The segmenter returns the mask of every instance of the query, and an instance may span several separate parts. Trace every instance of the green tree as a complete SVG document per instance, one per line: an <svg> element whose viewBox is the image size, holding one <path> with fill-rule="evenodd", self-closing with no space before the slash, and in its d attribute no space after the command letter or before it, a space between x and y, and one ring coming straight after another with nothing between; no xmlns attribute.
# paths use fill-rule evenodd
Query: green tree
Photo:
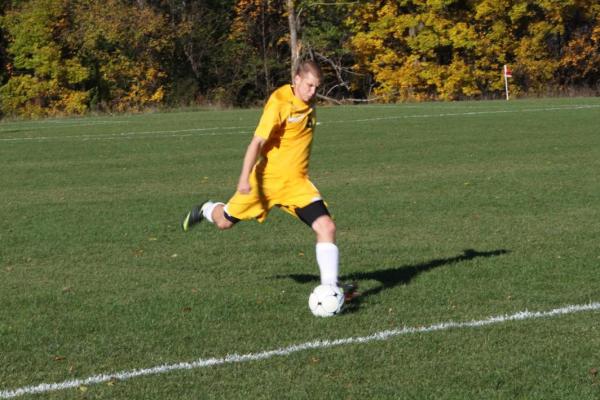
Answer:
<svg viewBox="0 0 600 400"><path fill-rule="evenodd" d="M171 104L216 103L231 103L234 97L226 95L231 91L225 89L231 81L236 79L236 70L240 64L239 60L230 59L230 46L228 41L233 15L234 0L199 0L190 2L185 0L156 0L149 2L158 12L166 17L171 29L174 33L174 47L171 55L162 60L170 78L167 88L166 101Z"/></svg>
<svg viewBox="0 0 600 400"><path fill-rule="evenodd" d="M354 62L353 54L348 44L350 37L350 30L345 22L351 5L344 1L338 1L324 2L312 0L305 0L296 2L296 12L299 30L299 48L301 57L317 60L325 72L321 92L328 97L343 98L349 95L363 97L369 90L362 85L356 85L362 76L354 73L352 69Z"/></svg>
<svg viewBox="0 0 600 400"><path fill-rule="evenodd" d="M8 55L6 50L8 45L5 32L0 24L0 87L4 84L8 78L9 72L9 60ZM3 17L8 6L8 1L4 0L0 0L0 18Z"/></svg>
<svg viewBox="0 0 600 400"><path fill-rule="evenodd" d="M61 48L59 40L69 28L69 17L68 0L35 0L24 4L20 9L8 11L2 18L2 26L9 35L8 53L11 57L14 70L8 81L0 90L2 97L2 109L7 114L19 114L27 116L53 115L59 113L81 113L86 111L88 94L84 87L84 81L89 77L89 70L84 66L78 56Z"/></svg>
<svg viewBox="0 0 600 400"><path fill-rule="evenodd" d="M76 49L76 53L90 70L90 79L86 82L90 92L90 103L93 108L118 111L133 110L141 110L146 107L162 103L165 95L165 87L168 77L164 61L172 53L174 35L165 16L155 11L152 7L141 4L130 4L117 0L108 0L102 3L82 1L77 2L74 7L75 14L73 32L64 38L69 48Z"/></svg>
<svg viewBox="0 0 600 400"><path fill-rule="evenodd" d="M118 0L108 0L102 3L79 0L33 0L24 2L8 12L2 19L2 25L9 37L8 52L15 70L1 90L2 98L2 108L6 113L33 116L80 113L86 112L89 108L114 111L137 110L162 102L165 93L164 84L168 76L162 66L162 60L172 47L172 34L165 18L146 5L129 4Z"/></svg>
<svg viewBox="0 0 600 400"><path fill-rule="evenodd" d="M289 81L290 55L287 33L289 28L285 12L285 0L237 0L234 9L234 17L231 27L229 50L232 58L238 60L243 60L244 65L232 87L236 93L237 103L244 103L251 99L265 99L277 85Z"/></svg>

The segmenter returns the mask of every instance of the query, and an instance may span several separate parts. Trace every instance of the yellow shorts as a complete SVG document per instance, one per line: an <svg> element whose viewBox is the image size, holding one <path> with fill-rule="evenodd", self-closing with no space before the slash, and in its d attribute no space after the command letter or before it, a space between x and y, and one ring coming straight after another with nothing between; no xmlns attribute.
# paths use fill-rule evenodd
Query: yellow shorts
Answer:
<svg viewBox="0 0 600 400"><path fill-rule="evenodd" d="M256 171L253 171L250 176L251 193L247 194L235 193L225 206L225 212L229 215L240 220L247 220L256 219L260 222L264 222L269 212L274 206L281 207L283 210L296 217L296 209L305 207L311 203L322 199L318 190L307 177L283 178L269 178L262 175L257 176Z"/></svg>

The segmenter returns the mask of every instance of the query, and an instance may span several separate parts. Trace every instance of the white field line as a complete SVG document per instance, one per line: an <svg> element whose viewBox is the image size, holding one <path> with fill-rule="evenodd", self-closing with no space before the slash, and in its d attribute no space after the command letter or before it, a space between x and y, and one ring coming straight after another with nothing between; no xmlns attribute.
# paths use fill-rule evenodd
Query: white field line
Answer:
<svg viewBox="0 0 600 400"><path fill-rule="evenodd" d="M97 121L80 121L82 122L74 121L42 121L35 123L36 125L45 124L50 124L46 126L28 126L27 123L5 123L0 125L0 132L11 131L17 129L17 130L28 131L46 129L54 129L58 126L66 128L74 127L78 127L102 125L123 124L131 123L131 121L117 120L113 121L105 120L101 120ZM51 123L55 126L50 126ZM32 124L30 121L28 124Z"/></svg>
<svg viewBox="0 0 600 400"><path fill-rule="evenodd" d="M534 312L524 311L509 315L493 316L485 319L462 322L448 321L424 327L404 327L396 329L382 331L366 336L345 338L333 340L318 340L255 353L239 354L230 354L220 358L199 359L195 361L161 365L149 368L95 375L87 378L69 380L57 383L45 383L8 390L0 390L0 398L7 399L29 394L37 394L63 390L113 381L123 381L138 377L162 374L182 370L191 370L222 365L264 360L279 356L283 357L302 351L329 348L348 345L369 343L375 341L384 341L394 337L422 333L427 333L455 329L476 328L508 322L557 317L563 315L600 310L600 303L596 302L582 305L571 305L547 311L540 311Z"/></svg>
<svg viewBox="0 0 600 400"><path fill-rule="evenodd" d="M421 118L449 117L462 116L474 116L496 114L531 112L540 112L566 110L578 110L596 108L600 108L600 105L572 105L568 106L563 106L547 108L533 108L509 110L490 110L466 112L454 113L425 114L421 114L398 116L393 116L370 118L350 120L330 121L324 123L326 124L352 122L366 122L386 120Z"/></svg>
<svg viewBox="0 0 600 400"><path fill-rule="evenodd" d="M53 140L76 139L84 141L89 140L113 140L117 139L154 138L182 137L191 136L210 136L252 133L253 126L235 126L233 127L215 127L197 128L178 130L165 130L134 132L136 131L99 135L79 135L61 136L27 137L0 138L0 142L42 141L49 140ZM389 116L383 117L375 117L360 119L351 119L321 122L320 125L367 122L390 120L425 118L437 118L463 116L473 116L530 112L542 112L566 110L584 110L596 108L600 108L600 105L572 105L541 108L531 108L508 110L488 110L467 112L451 113L421 114ZM243 129L243 131L235 132L221 132L236 129ZM192 134L192 132L206 132L202 134ZM186 132L190 134L181 135Z"/></svg>
<svg viewBox="0 0 600 400"><path fill-rule="evenodd" d="M239 129L250 129L247 127L215 127L211 128L197 128L178 130L141 131L124 132L111 134L91 135L50 136L46 137L32 137L10 138L0 138L0 141L40 141L56 139L58 140L67 139L78 139L82 141L97 140L133 139L140 138L157 137L155 138L171 137L204 136L227 135L242 133L248 133L251 131L227 132L222 132L225 131ZM202 132L199 134L193 134L193 132Z"/></svg>

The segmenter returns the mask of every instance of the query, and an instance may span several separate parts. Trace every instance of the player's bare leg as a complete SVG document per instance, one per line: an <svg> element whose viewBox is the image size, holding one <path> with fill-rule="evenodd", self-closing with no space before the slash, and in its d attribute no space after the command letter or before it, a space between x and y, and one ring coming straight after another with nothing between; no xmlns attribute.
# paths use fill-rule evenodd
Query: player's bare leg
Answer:
<svg viewBox="0 0 600 400"><path fill-rule="evenodd" d="M224 204L220 203L216 203L211 213L211 218L214 225L218 228L222 230L229 229L235 224L229 220L225 217Z"/></svg>
<svg viewBox="0 0 600 400"><path fill-rule="evenodd" d="M311 227L316 234L317 243L335 243L336 235L336 226L332 219L329 215L322 215L316 219L313 223Z"/></svg>
<svg viewBox="0 0 600 400"><path fill-rule="evenodd" d="M208 201L192 208L186 215L182 221L182 230L187 231L194 226L206 219L220 229L230 229L234 224L225 217L224 210L224 203Z"/></svg>

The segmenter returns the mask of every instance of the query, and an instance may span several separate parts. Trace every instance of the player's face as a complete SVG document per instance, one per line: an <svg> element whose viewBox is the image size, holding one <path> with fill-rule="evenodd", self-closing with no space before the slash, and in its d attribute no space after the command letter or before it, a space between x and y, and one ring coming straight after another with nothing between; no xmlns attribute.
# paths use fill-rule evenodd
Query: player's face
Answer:
<svg viewBox="0 0 600 400"><path fill-rule="evenodd" d="M320 84L320 79L310 72L306 72L305 74L301 75L296 75L294 79L294 92L295 96L304 102L309 103L313 99Z"/></svg>

